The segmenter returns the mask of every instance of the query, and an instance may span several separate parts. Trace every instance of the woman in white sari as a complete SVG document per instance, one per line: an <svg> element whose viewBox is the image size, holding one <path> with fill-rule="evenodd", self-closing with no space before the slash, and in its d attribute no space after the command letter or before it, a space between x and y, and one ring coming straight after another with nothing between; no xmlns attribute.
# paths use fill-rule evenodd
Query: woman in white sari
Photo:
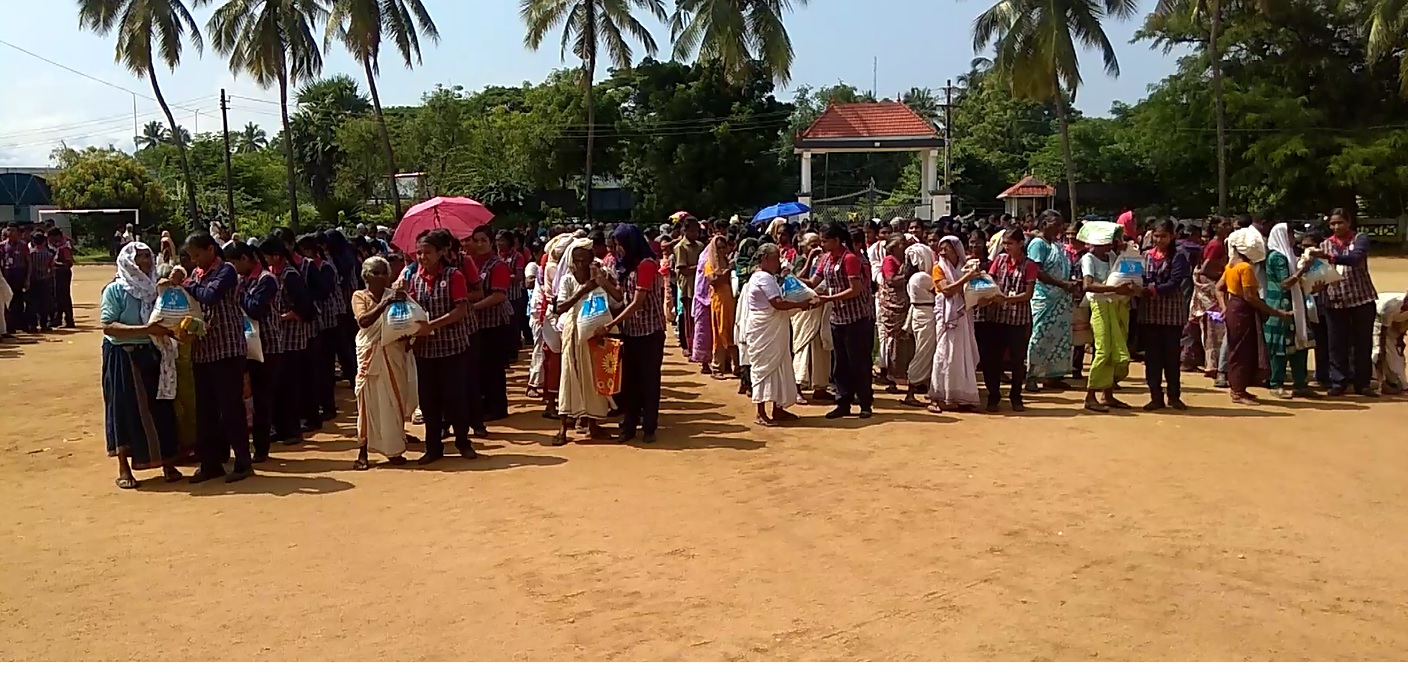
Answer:
<svg viewBox="0 0 1408 677"><path fill-rule="evenodd" d="M778 278L782 271L780 249L775 244L764 244L757 251L757 269L752 273L742 294L741 305L746 305L743 348L750 366L752 385L752 399L757 409L757 424L770 427L778 422L798 420L797 416L784 410L786 406L795 402L797 393L790 346L791 326L784 312L809 308L813 302L784 300ZM773 407L772 418L768 417L765 406L770 402Z"/></svg>
<svg viewBox="0 0 1408 677"><path fill-rule="evenodd" d="M537 339L535 346L535 358L538 362L540 371L537 387L545 404L543 418L554 419L558 417L557 406L558 392L560 383L562 346L558 315L555 308L560 272L564 267L560 262L568 246L575 238L569 234L562 234L553 238L546 246L547 259L535 286L529 310Z"/></svg>
<svg viewBox="0 0 1408 677"><path fill-rule="evenodd" d="M592 336L589 331L580 331L578 322L581 309L592 291L600 288L600 279L607 274L593 263L592 240L585 238L573 239L562 256L566 263L559 266L555 311L560 316L561 352L561 371L557 406L561 428L551 442L554 447L567 444L570 426L578 419L587 421L590 439L607 439L607 435L599 425L613 407L612 399L597 392L594 383L592 360L588 343Z"/></svg>
<svg viewBox="0 0 1408 677"><path fill-rule="evenodd" d="M817 307L797 312L791 317L793 368L799 393L811 392L811 399L816 400L830 399L827 390L831 367L832 338L830 328L830 304L824 304ZM809 232L801 239L801 250L794 264L794 273L798 278L809 279L816 273L813 269L821 246L821 238L816 232ZM819 295L828 293L823 286L815 290Z"/></svg>
<svg viewBox="0 0 1408 677"><path fill-rule="evenodd" d="M393 302L407 301L406 292L390 289L391 275L388 260L374 255L362 264L362 275L367 287L353 292L351 299L352 310L359 328L355 341L358 365L354 388L358 410L357 429L359 455L353 466L356 471L369 469L368 451L386 456L390 465L403 465L407 439L405 424L419 405L413 372L415 363L407 357L407 340L383 341L383 314Z"/></svg>
<svg viewBox="0 0 1408 677"><path fill-rule="evenodd" d="M907 292L911 303L906 320L905 329L914 339L914 354L909 364L907 377L909 389L903 403L912 406L923 406L917 396L921 392L927 393L932 375L936 345L935 306L934 282L932 272L936 262L933 250L929 244L915 243L905 249L905 273L908 277ZM932 237L933 246L937 248L939 238L936 230Z"/></svg>
<svg viewBox="0 0 1408 677"><path fill-rule="evenodd" d="M956 236L946 236L939 242L938 263L932 274L935 289L938 293L936 304L936 341L929 395L931 402L928 410L940 414L945 408L966 411L975 411L979 401L977 378L978 350L974 334L972 313L966 306L963 291L965 284L979 274L979 267L966 263L966 253L962 242Z"/></svg>

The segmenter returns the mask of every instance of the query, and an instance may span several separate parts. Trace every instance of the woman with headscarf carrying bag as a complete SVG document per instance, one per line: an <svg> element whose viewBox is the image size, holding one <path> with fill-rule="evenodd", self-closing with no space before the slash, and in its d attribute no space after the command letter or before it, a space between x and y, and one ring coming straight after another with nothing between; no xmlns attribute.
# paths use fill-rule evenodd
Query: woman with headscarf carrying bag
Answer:
<svg viewBox="0 0 1408 677"><path fill-rule="evenodd" d="M646 443L654 443L658 426L662 367L666 334L666 324L663 310L664 282L658 261L641 231L635 225L620 225L612 235L616 252L617 278L623 280L625 288L618 288L607 275L604 286L608 294L624 302L625 306L610 322L595 332L598 338L619 326L622 342L621 353L622 385L617 400L623 416L617 441L624 443L632 441L639 427Z"/></svg>
<svg viewBox="0 0 1408 677"><path fill-rule="evenodd" d="M1292 242L1289 225L1281 222L1271 229L1267 244L1265 301L1268 306L1283 311L1290 311L1293 316L1290 320L1272 316L1265 321L1263 332L1271 370L1268 385L1274 395L1282 399L1314 396L1308 384L1308 357L1315 344L1309 324L1315 310L1306 304L1306 297L1301 284L1301 278L1306 268L1299 264ZM1291 378L1291 389L1286 389L1285 384L1288 365Z"/></svg>
<svg viewBox="0 0 1408 677"><path fill-rule="evenodd" d="M171 401L158 399L158 386L161 379L161 357L152 339L167 340L171 330L150 318L158 296L152 250L142 242L129 242L118 253L116 278L101 292L100 319L104 337L102 343L102 385L108 455L119 458L119 475L115 485L122 489L135 489L140 485L132 470L163 468L163 478L170 483L183 477L175 466L177 447L175 416Z"/></svg>
<svg viewBox="0 0 1408 677"><path fill-rule="evenodd" d="M1254 266L1266 258L1265 243L1255 228L1242 228L1231 234L1226 241L1229 255L1229 263L1218 286L1220 304L1223 309L1226 323L1227 361L1227 375L1232 401L1238 404L1255 404L1258 399L1246 390L1255 383L1260 361L1262 334L1261 315L1290 319L1294 317L1291 312L1270 307L1262 300Z"/></svg>
<svg viewBox="0 0 1408 677"><path fill-rule="evenodd" d="M793 366L799 393L811 393L810 400L825 400L830 398L827 388L830 379L832 344L830 328L830 305L820 305L807 310L799 311L791 317ZM793 262L793 275L800 279L810 279L817 275L816 266L821 249L821 239L819 233L809 232L802 237L801 244L802 251ZM816 288L816 294L825 294L829 291L823 285Z"/></svg>
<svg viewBox="0 0 1408 677"><path fill-rule="evenodd" d="M916 395L929 391L936 345L935 304L934 283L932 273L935 263L934 251L929 244L917 243L907 247L904 253L905 261L906 290L910 303L904 329L913 339L914 353L909 365L907 377L909 388L903 403L912 406L924 406ZM936 247L940 239L935 235L933 242Z"/></svg>
<svg viewBox="0 0 1408 677"><path fill-rule="evenodd" d="M980 400L977 379L979 352L975 337L974 314L967 306L964 289L968 282L981 275L982 269L977 259L968 259L962 242L957 236L949 235L940 240L937 255L938 264L932 272L936 294L936 346L930 382L929 411L937 414L946 410L975 411Z"/></svg>
<svg viewBox="0 0 1408 677"><path fill-rule="evenodd" d="M606 435L598 423L607 416L614 403L610 397L601 394L596 390L589 342L594 336L578 330L583 307L591 298L592 292L599 289L607 274L594 263L591 239L579 238L572 241L565 252L561 266L555 309L559 316L562 343L561 372L558 398L559 430L550 443L555 447L567 444L569 429L574 421L585 420L591 439L605 439Z"/></svg>

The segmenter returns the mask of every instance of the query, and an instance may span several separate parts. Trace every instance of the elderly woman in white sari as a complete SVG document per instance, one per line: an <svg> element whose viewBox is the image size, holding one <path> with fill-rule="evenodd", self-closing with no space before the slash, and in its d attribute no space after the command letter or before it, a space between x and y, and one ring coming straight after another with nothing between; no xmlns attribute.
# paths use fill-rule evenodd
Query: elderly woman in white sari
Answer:
<svg viewBox="0 0 1408 677"><path fill-rule="evenodd" d="M557 419L557 401L560 382L562 345L558 314L555 309L560 272L565 269L562 259L568 247L575 238L569 234L562 234L550 240L546 247L547 259L535 285L529 310L536 338L535 357L539 362L539 377L536 385L545 404L543 418Z"/></svg>
<svg viewBox="0 0 1408 677"><path fill-rule="evenodd" d="M797 393L790 348L791 326L785 312L805 309L817 304L813 301L785 301L778 279L782 272L781 255L776 244L764 244L757 251L757 267L748 280L741 299L746 308L744 334L747 340L744 344L752 375L752 398L757 410L756 422L763 426L772 426L779 422L798 420L797 416L786 411L784 407L795 402ZM766 406L772 403L773 411L771 418L767 415Z"/></svg>
<svg viewBox="0 0 1408 677"><path fill-rule="evenodd" d="M936 262L933 247L937 247L940 238L937 231L931 236L933 244L915 243L905 249L905 274L907 278L907 292L911 303L906 320L905 329L914 339L914 353L908 368L909 389L903 403L912 406L924 406L917 397L917 393L927 393L932 375L937 333L935 323L935 296L932 272Z"/></svg>
<svg viewBox="0 0 1408 677"><path fill-rule="evenodd" d="M930 404L928 410L933 413L941 413L946 410L975 411L979 402L979 393L977 381L978 350L974 332L973 314L966 304L963 291L966 284L982 272L976 262L968 262L963 244L958 237L950 235L940 239L937 255L938 264L934 268L932 274L937 299L935 306L936 341L929 391Z"/></svg>
<svg viewBox="0 0 1408 677"><path fill-rule="evenodd" d="M599 424L614 406L612 398L600 394L595 388L591 355L588 341L593 338L591 331L578 329L582 307L592 292L601 288L601 280L607 274L593 261L592 240L578 237L569 244L563 256L564 263L559 265L557 292L554 310L560 317L561 351L561 368L557 408L561 427L551 443L554 447L567 444L569 431L574 422L586 421L590 439L607 439L607 435Z"/></svg>
<svg viewBox="0 0 1408 677"><path fill-rule="evenodd" d="M1382 394L1401 394L1408 388L1408 379L1405 375L1405 337L1408 333L1408 296L1403 293L1386 293L1378 295L1375 321L1373 330L1374 342L1372 353L1373 374Z"/></svg>
<svg viewBox="0 0 1408 677"><path fill-rule="evenodd" d="M811 392L810 399L817 400L831 399L827 390L831 366L832 338L830 330L830 305L823 305L798 312L791 316L793 369L797 382L797 393ZM802 279L811 279L816 273L814 268L821 249L821 239L818 233L810 232L802 237L800 251L794 263L793 274ZM823 286L814 290L819 294L828 293Z"/></svg>
<svg viewBox="0 0 1408 677"><path fill-rule="evenodd" d="M352 311L359 329L355 339L358 367L354 388L357 404L357 434L359 453L353 467L356 471L369 469L368 451L387 457L389 465L404 465L407 437L405 425L419 404L413 373L415 366L407 357L407 340L383 337L383 316L392 303L409 301L405 292L391 289L392 277L388 261L379 255L364 260L361 273L367 288L354 291L351 298Z"/></svg>

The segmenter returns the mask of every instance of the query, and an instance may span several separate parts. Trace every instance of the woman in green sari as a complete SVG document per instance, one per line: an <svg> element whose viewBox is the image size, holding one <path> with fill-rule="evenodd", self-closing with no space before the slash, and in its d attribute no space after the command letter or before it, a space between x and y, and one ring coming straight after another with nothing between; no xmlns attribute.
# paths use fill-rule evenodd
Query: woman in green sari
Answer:
<svg viewBox="0 0 1408 677"><path fill-rule="evenodd" d="M1268 317L1263 326L1263 335L1270 364L1270 375L1268 386L1274 395L1282 399L1314 396L1308 385L1308 356L1315 343L1309 326L1314 310L1308 306L1301 285L1301 278L1304 271L1298 264L1293 247L1288 224L1281 223L1272 228L1268 237L1268 252L1266 263L1265 303L1272 308L1293 313L1291 318ZM1291 372L1291 390L1285 389L1287 367Z"/></svg>
<svg viewBox="0 0 1408 677"><path fill-rule="evenodd" d="M1084 404L1085 409L1096 412L1107 412L1110 408L1129 410L1130 406L1114 397L1114 385L1128 375L1130 356L1128 348L1129 324L1129 297L1139 294L1139 288L1128 282L1116 285L1107 284L1115 260L1114 245L1121 237L1118 232L1106 227L1081 230L1080 239L1090 245L1090 250L1082 257L1080 264L1083 286L1090 309L1095 352L1087 377L1087 393Z"/></svg>

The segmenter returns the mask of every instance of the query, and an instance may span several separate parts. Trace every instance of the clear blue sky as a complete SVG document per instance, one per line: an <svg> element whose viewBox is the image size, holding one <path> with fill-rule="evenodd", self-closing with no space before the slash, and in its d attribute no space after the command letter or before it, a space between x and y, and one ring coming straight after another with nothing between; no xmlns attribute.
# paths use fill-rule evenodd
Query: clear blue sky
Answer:
<svg viewBox="0 0 1408 677"><path fill-rule="evenodd" d="M810 6L787 17L797 54L792 83L780 97L790 99L790 89L800 84L823 85L843 81L868 90L872 80L872 58L878 57L878 90L887 97L913 86L941 88L945 80L965 71L973 55L970 34L971 21L988 6L986 0L813 0ZM60 141L76 146L110 143L129 150L132 144L133 96L0 45L0 64L6 78L5 95L0 98L0 167L42 165ZM409 72L392 58L383 63L380 90L386 105L414 103L437 83L460 84L474 90L488 84L513 84L538 80L561 63L556 41L536 53L524 49L517 0L426 0L444 38L439 46L427 46L423 66ZM112 40L79 31L74 1L26 2L3 0L5 15L0 39L76 70L148 96L149 85L133 77L112 61ZM183 65L174 74L162 73L163 89L170 103L179 104L178 123L202 132L219 129L218 92L222 86L241 99L234 99L230 122L232 130L251 120L272 131L278 126L277 105L252 100L277 101L277 91L262 91L247 79L231 76L224 60L208 49L203 56L188 48ZM1085 85L1076 104L1089 115L1104 115L1113 101L1137 102L1149 86L1174 70L1174 60L1144 43L1128 44L1138 22L1106 27L1117 47L1124 76L1115 81L1104 75L1093 53L1083 59ZM360 81L362 72L338 49L326 58L325 73L350 72ZM139 122L161 118L152 100L137 98ZM655 26L656 39L668 53L668 30ZM203 27L211 9L195 12ZM1154 0L1141 0L1142 11L1151 10Z"/></svg>

